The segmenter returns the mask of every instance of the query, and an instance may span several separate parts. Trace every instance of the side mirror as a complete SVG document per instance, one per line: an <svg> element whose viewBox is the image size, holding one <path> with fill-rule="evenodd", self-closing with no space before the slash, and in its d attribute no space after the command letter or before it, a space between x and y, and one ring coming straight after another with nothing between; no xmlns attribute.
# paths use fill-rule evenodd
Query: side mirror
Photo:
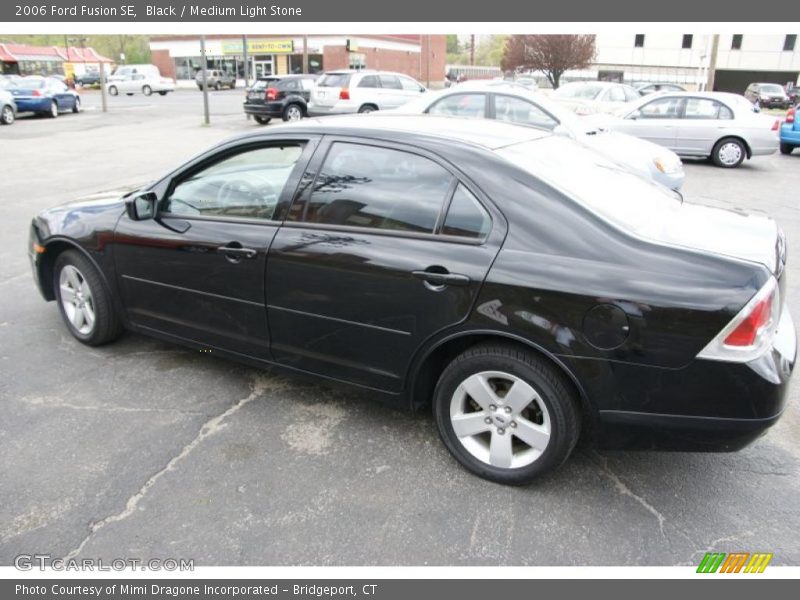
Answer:
<svg viewBox="0 0 800 600"><path fill-rule="evenodd" d="M574 138L571 132L568 128L563 125L559 124L553 130L553 135L561 136L569 138Z"/></svg>
<svg viewBox="0 0 800 600"><path fill-rule="evenodd" d="M637 109L629 114L626 118L629 119L634 120L638 119L641 115L641 111Z"/></svg>
<svg viewBox="0 0 800 600"><path fill-rule="evenodd" d="M151 192L144 192L133 195L126 200L126 209L128 216L131 220L138 221L153 219L155 217L157 197L155 193Z"/></svg>

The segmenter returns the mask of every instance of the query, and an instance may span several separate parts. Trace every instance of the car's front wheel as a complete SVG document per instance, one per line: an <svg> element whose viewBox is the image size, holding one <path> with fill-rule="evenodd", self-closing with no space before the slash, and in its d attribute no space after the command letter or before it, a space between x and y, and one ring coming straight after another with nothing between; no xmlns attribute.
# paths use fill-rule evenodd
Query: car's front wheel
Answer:
<svg viewBox="0 0 800 600"><path fill-rule="evenodd" d="M727 168L733 168L737 167L742 163L746 156L746 149L742 141L736 138L724 138L715 145L712 151L712 160L716 166Z"/></svg>
<svg viewBox="0 0 800 600"><path fill-rule="evenodd" d="M73 107L72 110L73 113L77 113L81 112L81 103L80 98L75 97L75 102Z"/></svg>
<svg viewBox="0 0 800 600"><path fill-rule="evenodd" d="M118 338L122 332L122 325L114 309L110 293L105 286L99 273L87 258L75 250L68 250L59 255L55 263L53 283L60 312L71 334L85 344L95 346L105 344Z"/></svg>
<svg viewBox="0 0 800 600"><path fill-rule="evenodd" d="M117 96L119 92L117 87L115 86L110 86L109 85L108 90L109 95L113 96Z"/></svg>
<svg viewBox="0 0 800 600"><path fill-rule="evenodd" d="M150 96L152 93L152 88L148 85L144 85L142 88L142 94L146 96Z"/></svg>
<svg viewBox="0 0 800 600"><path fill-rule="evenodd" d="M159 91L158 94L162 96L166 96L168 92L166 91Z"/></svg>
<svg viewBox="0 0 800 600"><path fill-rule="evenodd" d="M434 411L440 436L451 454L467 469L480 477L504 484L519 485L526 484L564 463L578 440L580 428L578 401L569 383L546 359L520 347L500 343L479 345L469 349L452 361L442 373L434 394Z"/></svg>
<svg viewBox="0 0 800 600"><path fill-rule="evenodd" d="M54 99L51 103L50 110L48 116L52 117L50 118L55 118L59 116L59 110L57 102Z"/></svg>
<svg viewBox="0 0 800 600"><path fill-rule="evenodd" d="M15 120L15 114L13 108L9 105L4 105L0 113L0 124L7 125L11 125Z"/></svg>

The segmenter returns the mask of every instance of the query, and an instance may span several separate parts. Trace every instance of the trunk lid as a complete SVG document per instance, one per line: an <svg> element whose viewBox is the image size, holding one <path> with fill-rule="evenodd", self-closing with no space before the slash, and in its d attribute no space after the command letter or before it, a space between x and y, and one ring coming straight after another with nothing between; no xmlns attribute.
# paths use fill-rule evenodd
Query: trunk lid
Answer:
<svg viewBox="0 0 800 600"><path fill-rule="evenodd" d="M332 106L339 100L342 89L346 89L349 84L351 76L349 73L327 73L318 79L315 87L312 92L312 100L315 104L323 106Z"/></svg>

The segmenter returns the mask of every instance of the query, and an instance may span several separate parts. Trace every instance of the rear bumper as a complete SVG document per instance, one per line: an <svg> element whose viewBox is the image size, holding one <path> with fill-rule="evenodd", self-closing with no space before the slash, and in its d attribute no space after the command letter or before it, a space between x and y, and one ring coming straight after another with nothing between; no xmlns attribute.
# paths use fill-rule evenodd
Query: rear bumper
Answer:
<svg viewBox="0 0 800 600"><path fill-rule="evenodd" d="M749 363L734 363L696 359L684 368L668 369L617 363L599 364L595 361L576 360L566 362L573 367L595 412L593 438L600 447L617 449L626 448L692 451L735 451L751 443L777 422L785 408L787 389L797 356L796 330L788 309L784 308L773 347L759 358Z"/></svg>
<svg viewBox="0 0 800 600"><path fill-rule="evenodd" d="M788 98L786 99L759 99L759 106L766 108L788 108L791 106L791 102Z"/></svg>
<svg viewBox="0 0 800 600"><path fill-rule="evenodd" d="M780 133L780 139L781 143L790 144L800 146L800 130L792 129L792 124L788 124L784 123L781 128Z"/></svg>
<svg viewBox="0 0 800 600"><path fill-rule="evenodd" d="M339 102L333 105L326 106L310 103L307 108L307 112L309 116L313 117L342 114L353 114L358 113L359 106L352 104L343 102Z"/></svg>
<svg viewBox="0 0 800 600"><path fill-rule="evenodd" d="M282 116L283 104L279 103L257 104L252 104L244 103L243 106L245 114L273 118L278 118Z"/></svg>

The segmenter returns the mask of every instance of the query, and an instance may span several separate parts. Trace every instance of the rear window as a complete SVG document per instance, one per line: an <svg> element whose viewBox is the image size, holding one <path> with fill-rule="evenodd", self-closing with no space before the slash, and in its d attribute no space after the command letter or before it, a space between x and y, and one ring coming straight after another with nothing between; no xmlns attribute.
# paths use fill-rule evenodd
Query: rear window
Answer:
<svg viewBox="0 0 800 600"><path fill-rule="evenodd" d="M258 80L252 85L251 90L256 91L260 91L266 89L267 87L275 85L280 80L276 78L274 79L268 79L266 80L262 79Z"/></svg>
<svg viewBox="0 0 800 600"><path fill-rule="evenodd" d="M587 84L567 84L557 89L555 95L560 97L567 98L595 99L604 90L603 86Z"/></svg>
<svg viewBox="0 0 800 600"><path fill-rule="evenodd" d="M330 73L322 75L316 84L321 87L347 87L349 83L351 76L349 73Z"/></svg>

